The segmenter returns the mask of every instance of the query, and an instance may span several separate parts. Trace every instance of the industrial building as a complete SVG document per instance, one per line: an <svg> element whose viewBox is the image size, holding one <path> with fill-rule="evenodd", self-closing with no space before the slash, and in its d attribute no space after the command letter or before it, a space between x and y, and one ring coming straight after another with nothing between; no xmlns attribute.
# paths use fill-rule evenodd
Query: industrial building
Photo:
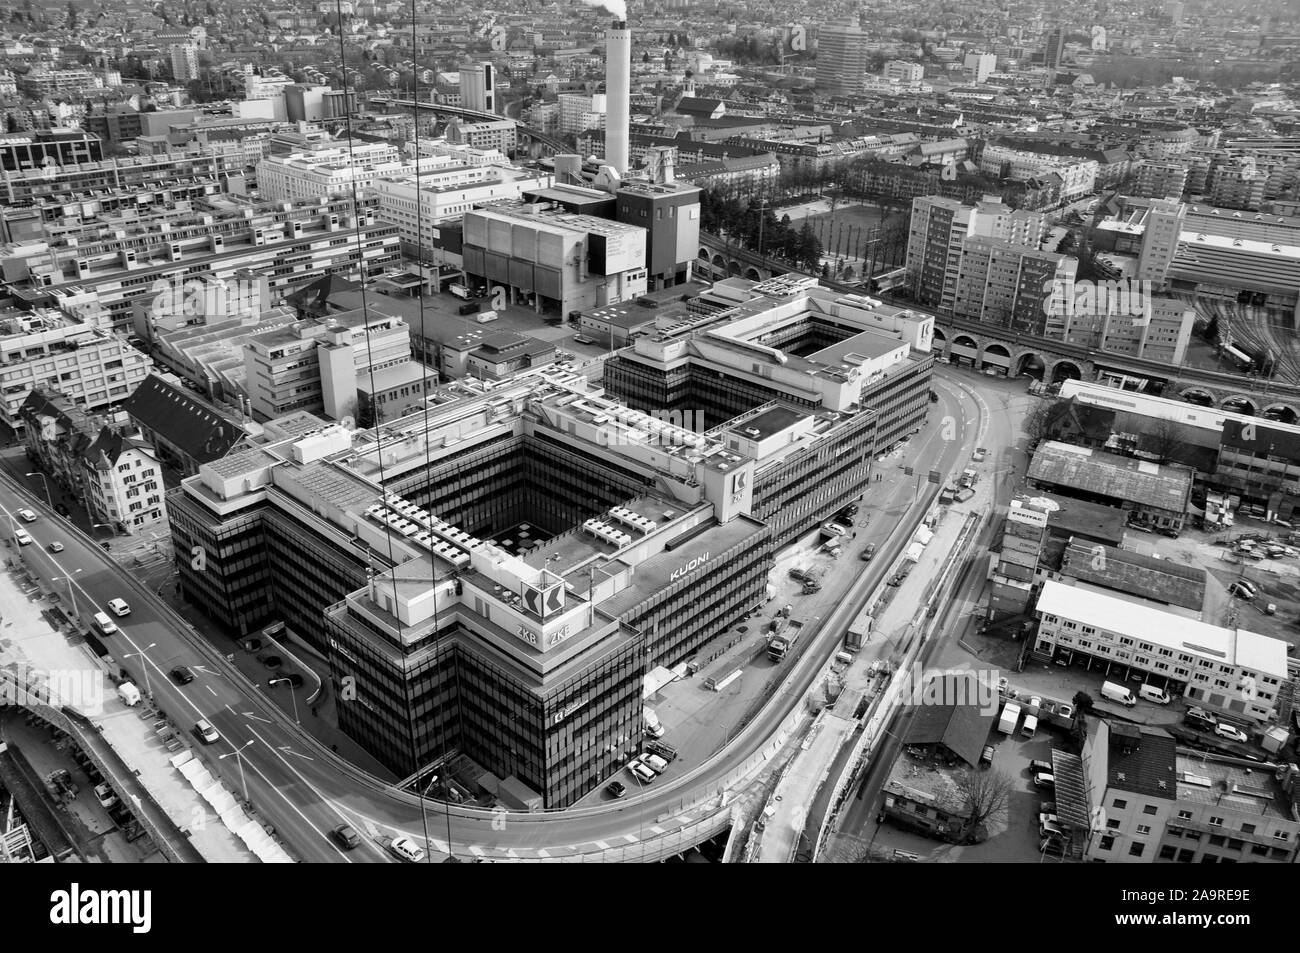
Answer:
<svg viewBox="0 0 1300 953"><path fill-rule="evenodd" d="M1180 530L1187 516L1194 474L1190 469L1090 449L1048 440L1040 445L1033 455L1026 477L1030 485L1123 509L1132 523L1173 532Z"/></svg>

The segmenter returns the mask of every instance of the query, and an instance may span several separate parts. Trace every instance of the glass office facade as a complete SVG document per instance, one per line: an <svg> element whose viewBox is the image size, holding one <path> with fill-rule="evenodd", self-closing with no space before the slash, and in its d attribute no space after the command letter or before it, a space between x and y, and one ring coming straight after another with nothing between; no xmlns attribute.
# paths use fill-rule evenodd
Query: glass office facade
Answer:
<svg viewBox="0 0 1300 953"><path fill-rule="evenodd" d="M448 620L439 636L430 634L403 647L392 638L393 631L364 612L354 611L349 600L331 607L325 615L341 728L402 777L459 752L499 778L515 777L542 796L546 807L568 807L638 752L643 729L641 689L646 666L642 640L616 634L617 626L589 652L592 657L575 675L548 688L497 657L458 621Z"/></svg>
<svg viewBox="0 0 1300 953"><path fill-rule="evenodd" d="M842 421L809 447L760 469L755 478L753 494L753 515L770 523L774 544L778 549L822 524L864 493L870 475L875 444L876 416L874 412L860 412Z"/></svg>
<svg viewBox="0 0 1300 953"><path fill-rule="evenodd" d="M914 355L906 364L883 378L864 387L862 397L862 405L875 411L877 416L875 446L881 451L893 446L900 439L921 426L928 412L934 358L931 354L919 358Z"/></svg>
<svg viewBox="0 0 1300 953"><path fill-rule="evenodd" d="M200 607L206 615L237 634L246 635L273 621L271 566L266 557L266 543L262 520L262 504L257 504L224 519L216 517L181 489L168 493L167 510L171 529L181 594L187 601Z"/></svg>

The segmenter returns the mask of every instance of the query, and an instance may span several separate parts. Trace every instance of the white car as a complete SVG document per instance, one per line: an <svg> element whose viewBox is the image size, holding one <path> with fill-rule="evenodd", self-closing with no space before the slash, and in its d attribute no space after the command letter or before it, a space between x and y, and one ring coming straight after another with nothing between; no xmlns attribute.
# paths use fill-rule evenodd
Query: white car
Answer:
<svg viewBox="0 0 1300 953"><path fill-rule="evenodd" d="M20 528L16 528L14 532L14 538L20 546L25 546L34 542L33 537L24 529Z"/></svg>
<svg viewBox="0 0 1300 953"><path fill-rule="evenodd" d="M199 739L205 744L212 744L218 742L220 738L219 732L205 719L201 719L194 725L192 730Z"/></svg>
<svg viewBox="0 0 1300 953"><path fill-rule="evenodd" d="M106 809L110 808L118 803L118 799L109 784L105 782L95 787L95 794L99 803Z"/></svg>
<svg viewBox="0 0 1300 953"><path fill-rule="evenodd" d="M1221 737L1241 743L1247 743L1249 739L1248 735L1237 726L1226 723L1219 723L1215 729L1215 734Z"/></svg>
<svg viewBox="0 0 1300 953"><path fill-rule="evenodd" d="M27 523L35 522L38 518L37 514L33 511L27 508L23 508L16 511L20 519Z"/></svg>
<svg viewBox="0 0 1300 953"><path fill-rule="evenodd" d="M627 770L643 785L652 783L657 776L654 771L650 768L639 758L627 764Z"/></svg>
<svg viewBox="0 0 1300 953"><path fill-rule="evenodd" d="M426 852L409 838L404 836L397 836L389 844L389 850L395 856L407 862L422 862L426 856Z"/></svg>
<svg viewBox="0 0 1300 953"><path fill-rule="evenodd" d="M107 604L108 608L118 617L123 617L129 615L131 611L130 606L122 599L116 598L111 600Z"/></svg>
<svg viewBox="0 0 1300 953"><path fill-rule="evenodd" d="M663 758L653 754L643 754L641 759L643 764L651 769L656 775L661 774L668 768L668 762Z"/></svg>

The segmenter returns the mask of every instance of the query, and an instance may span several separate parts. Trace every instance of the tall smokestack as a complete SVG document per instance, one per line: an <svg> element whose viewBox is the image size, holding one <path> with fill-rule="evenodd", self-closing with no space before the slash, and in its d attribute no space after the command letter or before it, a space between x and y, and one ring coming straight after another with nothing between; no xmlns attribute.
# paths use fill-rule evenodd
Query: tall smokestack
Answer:
<svg viewBox="0 0 1300 953"><path fill-rule="evenodd" d="M622 176L626 174L630 165L629 154L631 37L626 21L614 20L607 34L606 118L605 139L605 161Z"/></svg>

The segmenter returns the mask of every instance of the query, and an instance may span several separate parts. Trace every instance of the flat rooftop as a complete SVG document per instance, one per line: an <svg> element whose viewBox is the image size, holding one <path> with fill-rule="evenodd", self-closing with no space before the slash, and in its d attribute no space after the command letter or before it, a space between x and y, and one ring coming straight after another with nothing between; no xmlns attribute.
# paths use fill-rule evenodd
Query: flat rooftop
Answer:
<svg viewBox="0 0 1300 953"><path fill-rule="evenodd" d="M1180 752L1176 760L1178 800L1182 802L1221 806L1232 811L1272 819L1291 820L1290 800L1268 771L1257 768L1251 769L1217 760L1198 753L1194 757Z"/></svg>
<svg viewBox="0 0 1300 953"><path fill-rule="evenodd" d="M1217 663L1283 679L1287 678L1287 656L1285 642L1243 629L1230 629L1194 620L1177 617L1159 608L1138 605L1129 600L1048 579L1043 585L1037 608L1038 614L1050 614L1146 643Z"/></svg>
<svg viewBox="0 0 1300 953"><path fill-rule="evenodd" d="M745 515L712 527L691 537L692 530L684 530L682 535L690 538L670 551L663 552L637 565L629 585L610 598L600 603L600 609L617 617L670 585L674 573L695 559L710 559L739 546L755 543L768 532L766 525ZM623 566L619 562L611 570Z"/></svg>
<svg viewBox="0 0 1300 953"><path fill-rule="evenodd" d="M756 416L745 419L742 426L733 428L731 432L744 437L760 441L784 430L807 416L807 412L801 412L782 406L775 406Z"/></svg>

